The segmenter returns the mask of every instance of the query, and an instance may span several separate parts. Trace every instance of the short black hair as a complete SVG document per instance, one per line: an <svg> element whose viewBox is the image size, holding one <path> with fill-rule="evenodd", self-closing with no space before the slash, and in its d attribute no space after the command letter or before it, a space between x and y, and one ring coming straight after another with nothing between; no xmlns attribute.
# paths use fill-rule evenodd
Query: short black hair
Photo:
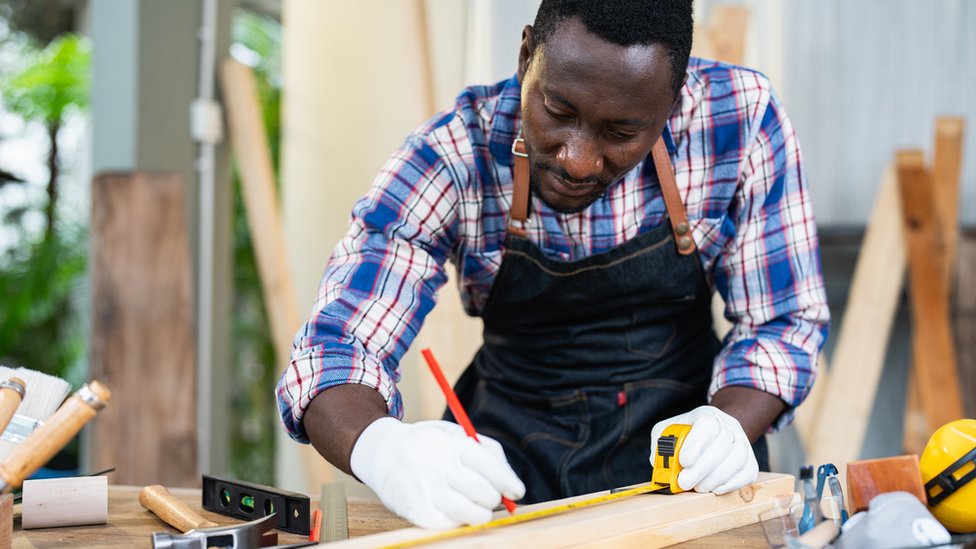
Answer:
<svg viewBox="0 0 976 549"><path fill-rule="evenodd" d="M625 46L659 44L666 46L673 73L673 87L676 98L683 84L692 46L693 16L692 0L542 0L531 33L536 48L544 43L562 20L578 16L589 31L608 41Z"/></svg>

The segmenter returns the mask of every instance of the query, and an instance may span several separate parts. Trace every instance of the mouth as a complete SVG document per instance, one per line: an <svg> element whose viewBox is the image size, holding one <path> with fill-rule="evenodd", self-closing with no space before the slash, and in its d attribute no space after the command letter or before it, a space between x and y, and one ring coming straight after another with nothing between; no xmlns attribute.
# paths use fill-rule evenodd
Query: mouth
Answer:
<svg viewBox="0 0 976 549"><path fill-rule="evenodd" d="M599 190L601 186L599 182L576 182L570 181L550 171L546 171L546 176L550 181L554 190L559 194L573 198L579 198L590 195Z"/></svg>

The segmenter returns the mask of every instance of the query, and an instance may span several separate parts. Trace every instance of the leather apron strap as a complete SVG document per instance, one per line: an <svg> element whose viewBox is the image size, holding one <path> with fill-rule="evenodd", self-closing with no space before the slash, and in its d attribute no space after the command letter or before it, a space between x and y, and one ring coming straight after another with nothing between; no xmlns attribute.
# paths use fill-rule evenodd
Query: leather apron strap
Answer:
<svg viewBox="0 0 976 549"><path fill-rule="evenodd" d="M677 188L673 167L664 140L659 138L653 147L651 153L661 188L678 252L682 255L689 255L695 252L696 247L691 235L686 211ZM526 238L526 225L528 218L530 171L529 162L523 137L517 138L513 143L512 151L514 158L514 188L508 233Z"/></svg>

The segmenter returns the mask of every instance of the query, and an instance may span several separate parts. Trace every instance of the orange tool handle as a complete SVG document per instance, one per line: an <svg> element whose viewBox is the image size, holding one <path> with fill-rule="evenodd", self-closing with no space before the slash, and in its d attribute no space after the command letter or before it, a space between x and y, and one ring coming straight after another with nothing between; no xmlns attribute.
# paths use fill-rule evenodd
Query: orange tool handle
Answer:
<svg viewBox="0 0 976 549"><path fill-rule="evenodd" d="M446 379L438 363L429 349L423 349L421 352L446 398L448 406L459 425L461 425L467 435L476 441L480 442L475 429L459 400L455 392ZM516 508L516 504L511 500L503 496L501 501L510 514L513 514Z"/></svg>

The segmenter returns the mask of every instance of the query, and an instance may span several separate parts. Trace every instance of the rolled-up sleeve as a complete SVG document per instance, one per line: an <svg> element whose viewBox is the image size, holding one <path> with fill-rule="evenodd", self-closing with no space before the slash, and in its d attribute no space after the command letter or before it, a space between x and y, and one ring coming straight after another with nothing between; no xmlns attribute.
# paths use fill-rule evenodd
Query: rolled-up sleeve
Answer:
<svg viewBox="0 0 976 549"><path fill-rule="evenodd" d="M772 427L777 430L791 422L794 409L808 396L815 380L818 357L828 333L829 315L820 262L818 238L798 142L791 124L773 94L768 93L752 124L753 136L743 158L736 195L728 214L729 231L735 231L716 261L713 273L716 288L726 301L726 315L734 324L716 361L709 397L725 386L745 386L755 388L780 398L788 407Z"/></svg>
<svg viewBox="0 0 976 549"><path fill-rule="evenodd" d="M354 205L349 229L328 261L311 317L294 338L291 362L279 380L276 393L282 422L292 439L309 442L302 418L312 398L332 386L355 383L373 387L386 401L390 415L402 418L403 402L397 387L400 361L435 302L437 290L447 281L444 266L457 238L457 193L438 155L422 134L415 134L387 161L368 194Z"/></svg>

